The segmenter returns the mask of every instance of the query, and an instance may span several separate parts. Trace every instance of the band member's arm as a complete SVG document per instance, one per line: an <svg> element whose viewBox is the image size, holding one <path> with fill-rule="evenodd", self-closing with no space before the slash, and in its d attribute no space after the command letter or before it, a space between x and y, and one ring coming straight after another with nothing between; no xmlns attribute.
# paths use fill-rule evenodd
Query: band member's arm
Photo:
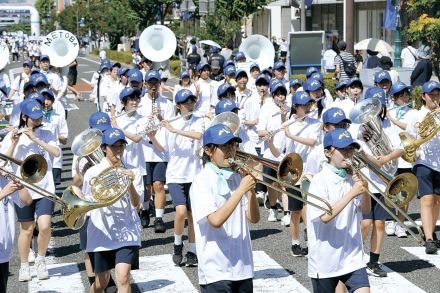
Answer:
<svg viewBox="0 0 440 293"><path fill-rule="evenodd" d="M274 137L272 137L272 138L268 140L268 145L270 150L274 157L278 158L281 154L281 151L274 145L273 140Z"/></svg>
<svg viewBox="0 0 440 293"><path fill-rule="evenodd" d="M47 143L41 139L35 136L35 135L32 130L33 129L25 128L24 127L23 133L27 135L32 141L36 143L44 149L49 153L55 157L59 157L60 155L60 150L57 146L53 145Z"/></svg>
<svg viewBox="0 0 440 293"><path fill-rule="evenodd" d="M139 196L134 186L133 182L135 178L135 174L130 170L125 170L126 175L127 175L132 182L130 184L129 189L130 199L132 206L137 207L138 207L140 202L139 200Z"/></svg>
<svg viewBox="0 0 440 293"><path fill-rule="evenodd" d="M260 219L259 205L257 200L256 198L255 189L251 189L247 194L248 198L248 206L246 212L246 216L249 222L253 223L257 223Z"/></svg>
<svg viewBox="0 0 440 293"><path fill-rule="evenodd" d="M405 130L406 130L407 126L407 122L406 124L404 121L396 119L397 118L392 117L392 114L391 116L389 110L387 113L387 117L392 123L400 128L400 129Z"/></svg>
<svg viewBox="0 0 440 293"><path fill-rule="evenodd" d="M313 138L308 138L295 135L292 134L289 129L289 126L285 126L284 129L284 131L287 137L297 142L305 145L311 147L315 145L317 140Z"/></svg>
<svg viewBox="0 0 440 293"><path fill-rule="evenodd" d="M153 144L159 151L160 152L164 152L165 150L165 149L162 145L157 139L155 135L156 135L156 131L148 133L147 134L147 138L151 144Z"/></svg>
<svg viewBox="0 0 440 293"><path fill-rule="evenodd" d="M177 129L172 126L168 121L164 120L161 123L166 129L172 133L190 138L190 139L201 140L202 136L202 133L193 131L186 131Z"/></svg>
<svg viewBox="0 0 440 293"><path fill-rule="evenodd" d="M387 163L400 157L404 154L404 150L402 149L394 149L390 154L383 156L378 156L376 159L378 166L380 167Z"/></svg>

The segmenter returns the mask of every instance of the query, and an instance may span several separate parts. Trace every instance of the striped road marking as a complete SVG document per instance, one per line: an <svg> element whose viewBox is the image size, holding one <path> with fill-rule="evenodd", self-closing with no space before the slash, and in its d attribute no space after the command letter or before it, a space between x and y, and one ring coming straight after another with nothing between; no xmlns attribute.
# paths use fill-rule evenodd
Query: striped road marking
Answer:
<svg viewBox="0 0 440 293"><path fill-rule="evenodd" d="M28 292L32 293L35 292L41 292L74 293L82 293L86 291L83 285L80 272L77 263L62 263L58 264L47 265L48 270L50 277L48 280L38 280L36 276L36 270L35 266L31 266L32 281L29 282L28 287Z"/></svg>
<svg viewBox="0 0 440 293"><path fill-rule="evenodd" d="M90 85L91 83L91 82L84 78L81 78L81 80Z"/></svg>
<svg viewBox="0 0 440 293"><path fill-rule="evenodd" d="M421 289L412 283L396 272L392 271L391 269L387 267L382 264L383 270L387 272L388 276L384 278L376 277L369 276L369 280L370 284L371 292L390 293L421 293L426 291Z"/></svg>
<svg viewBox="0 0 440 293"><path fill-rule="evenodd" d="M282 267L274 260L270 257L263 251L253 251L254 267L254 275L253 286L255 292L310 292L302 285L287 271Z"/></svg>
<svg viewBox="0 0 440 293"><path fill-rule="evenodd" d="M429 255L425 253L425 248L423 247L401 247L405 250L414 255L418 258L426 261L440 269L440 256L439 254L435 255Z"/></svg>
<svg viewBox="0 0 440 293"><path fill-rule="evenodd" d="M168 292L173 293L177 292L181 293L190 292L198 292L184 272L182 268L178 267L173 263L171 255L159 255L155 256L150 256L140 257L139 262L139 270L130 271L134 282L139 289L140 292Z"/></svg>
<svg viewBox="0 0 440 293"><path fill-rule="evenodd" d="M405 221L404 224L410 227L414 227L415 226L411 223L413 222ZM418 220L414 222L421 227L422 225L422 224L421 220ZM439 227L440 227L440 221L439 219L436 223L436 226Z"/></svg>

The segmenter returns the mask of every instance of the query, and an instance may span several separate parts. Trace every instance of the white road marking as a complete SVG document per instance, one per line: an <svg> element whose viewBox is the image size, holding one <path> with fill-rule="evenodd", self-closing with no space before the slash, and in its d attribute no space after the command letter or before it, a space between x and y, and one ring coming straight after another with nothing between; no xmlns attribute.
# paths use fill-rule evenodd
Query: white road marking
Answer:
<svg viewBox="0 0 440 293"><path fill-rule="evenodd" d="M84 78L81 78L81 80L90 85L91 83L91 82Z"/></svg>
<svg viewBox="0 0 440 293"><path fill-rule="evenodd" d="M439 254L433 255L429 255L425 253L425 248L423 247L401 247L405 250L414 255L418 258L426 261L440 269L440 256Z"/></svg>
<svg viewBox="0 0 440 293"><path fill-rule="evenodd" d="M75 104L68 104L68 106L67 110L70 111L74 110L78 110L80 108Z"/></svg>
<svg viewBox="0 0 440 293"><path fill-rule="evenodd" d="M253 286L255 292L310 292L302 285L287 271L282 267L274 260L270 257L263 251L253 251L254 269L254 273Z"/></svg>
<svg viewBox="0 0 440 293"><path fill-rule="evenodd" d="M81 59L89 61L93 63L100 64L100 62L99 61L95 61L95 60L84 57L78 57L76 58Z"/></svg>
<svg viewBox="0 0 440 293"><path fill-rule="evenodd" d="M413 227L415 226L411 223L413 222L406 221L403 223L409 227ZM416 220L415 223L420 226L422 226L422 224L421 220ZM436 223L436 226L439 227L440 227L440 221L439 219Z"/></svg>
<svg viewBox="0 0 440 293"><path fill-rule="evenodd" d="M82 293L86 291L83 285L80 272L77 263L63 263L61 264L47 265L50 277L48 280L38 280L36 276L36 271L35 266L31 266L31 274L33 277L32 281L29 282L28 287L28 292L32 293L35 292L55 292L64 293L62 292L71 293Z"/></svg>
<svg viewBox="0 0 440 293"><path fill-rule="evenodd" d="M96 71L97 70L93 70L91 71L86 71L81 73L95 73Z"/></svg>
<svg viewBox="0 0 440 293"><path fill-rule="evenodd" d="M382 264L382 268L388 273L388 276L383 278L369 276L369 279L371 292L392 293L403 293L401 292L410 293L421 293L426 292L412 283L396 272L393 271L389 268Z"/></svg>
<svg viewBox="0 0 440 293"><path fill-rule="evenodd" d="M181 268L174 265L171 255L159 255L155 256L150 256L140 257L139 262L139 270L131 271L132 278L141 292L177 292L181 293L186 292L198 292L198 290L194 287L189 279Z"/></svg>

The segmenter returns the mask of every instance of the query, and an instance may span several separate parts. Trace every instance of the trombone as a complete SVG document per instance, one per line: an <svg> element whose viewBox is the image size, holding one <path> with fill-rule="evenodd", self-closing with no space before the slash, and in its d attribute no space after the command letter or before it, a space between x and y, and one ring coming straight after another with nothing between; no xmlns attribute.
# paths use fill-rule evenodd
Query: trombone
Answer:
<svg viewBox="0 0 440 293"><path fill-rule="evenodd" d="M281 187L274 186L269 183L263 181L265 180L256 179L257 182L266 186L303 202L324 211L330 215L332 214L332 207L327 201L317 196L306 191L302 190L294 185L301 177L303 166L303 162L300 156L296 153L287 154L284 159L280 162L260 158L257 156L237 150L235 158L229 158L228 160L234 170L242 169L246 173L250 174L255 173L273 181L279 184ZM277 178L273 177L253 168L245 162L251 160L273 169L277 171ZM300 196L286 192L282 187L289 188L299 191L302 193L307 194L308 198L313 198L313 201L307 200Z"/></svg>
<svg viewBox="0 0 440 293"><path fill-rule="evenodd" d="M419 244L423 244L424 240L424 233L418 224L416 224L402 208L410 202L417 192L418 188L418 181L414 174L408 173L401 174L392 178L371 162L366 156L359 152L354 155L353 160L347 160L347 164L349 165L352 173L357 173L380 193L385 200L385 205L380 199L367 189L367 193L380 205L381 205L388 214L397 222L402 226L406 228L410 235L414 237ZM360 169L367 167L372 171L380 178L384 181L387 186L385 192L382 192L377 185L364 174ZM393 208L405 217L405 219L414 225L418 231L420 238L402 221L398 218L396 214L391 211L389 207Z"/></svg>

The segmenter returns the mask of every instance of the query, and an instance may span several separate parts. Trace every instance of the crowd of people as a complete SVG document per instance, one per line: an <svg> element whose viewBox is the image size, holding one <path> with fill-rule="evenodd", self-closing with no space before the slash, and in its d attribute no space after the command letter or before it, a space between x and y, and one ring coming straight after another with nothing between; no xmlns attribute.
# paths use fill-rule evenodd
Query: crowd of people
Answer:
<svg viewBox="0 0 440 293"><path fill-rule="evenodd" d="M246 70L239 64L247 59L242 51L229 60L213 48L206 62L198 61L180 75L179 83L174 89L166 85L167 76L161 75L147 56L140 56L133 68L125 68L104 58L92 80L93 90L90 97L98 110L89 117L89 127L103 133L99 150L105 155L98 164L92 165L85 158L75 159L72 168L73 185L90 201L94 201L93 180L110 167L123 167L130 183L122 197L113 204L90 211L79 233L91 292L103 292L107 287L116 285L119 292L130 292L130 271L138 268L142 229L150 226L150 210L154 209L153 233L163 233L167 230L163 219L166 201L165 183L175 208L174 221L173 262L178 266L197 267L201 292L253 292L253 260L249 224L260 221L260 205L270 210L267 220L289 226L291 254L296 257L308 256L308 272L314 292L344 292L369 292L368 274L377 277L388 276L379 261L385 234L407 237L406 228L395 221L371 195L383 202L387 183L369 168L362 174L354 167L353 160L361 154L380 168L395 163L398 168L390 176L410 171L417 179L426 254L436 254L440 244L434 233L440 205L440 157L437 153L440 137L438 133L420 147L416 162L410 163L402 159L406 152L398 133L406 131L416 138L420 137L420 124L428 114L439 115L440 83L433 81L423 82L421 98L424 106L419 110L410 108L411 87L393 78L387 70L378 70L374 76L374 87L365 90L361 80L349 73L344 58L346 44L342 40L338 45L341 52L335 59L335 73L339 79L334 93L326 89L322 73L315 67L307 68L305 81L286 78L286 64L277 60L270 69L253 64ZM68 89L57 68L50 65L50 56L43 55L38 57L39 67L30 60L23 61L24 73L14 81L7 98L15 102L9 118L10 130L1 143L0 152L21 161L32 154L40 154L48 163L47 174L35 185L53 194L61 179L62 156L61 148L69 137L62 97ZM8 265L14 244L15 212L20 226L18 249L20 259L19 282L31 281L30 263L34 261L38 280L50 278L45 259L50 236L54 203L37 192L26 189L2 172L0 198L5 205L0 210L1 227L0 281L5 292L9 274ZM350 120L350 113L357 104L366 100L374 101L381 105L377 120L388 141L380 141L388 152L378 154L371 143L374 135L367 127ZM280 163L291 152L301 157L303 171L297 178L295 189L276 181L277 171L263 164L264 160ZM301 181L307 177L310 181L309 192L329 203L327 212L301 200ZM250 168L237 163L237 151L260 158L246 161ZM218 115L238 117L238 124L232 117L214 124ZM7 170L18 174L20 167L11 163ZM187 224L188 243L184 245L185 219ZM165 91L173 92L172 102L163 95ZM370 248L364 248L364 242L370 234ZM304 235L300 227L301 217L305 224ZM286 190L279 192L269 186L277 186ZM114 281L109 273L113 268L116 272ZM194 43L187 50L197 52ZM370 252L366 260L364 250ZM37 225L38 235L33 236Z"/></svg>

